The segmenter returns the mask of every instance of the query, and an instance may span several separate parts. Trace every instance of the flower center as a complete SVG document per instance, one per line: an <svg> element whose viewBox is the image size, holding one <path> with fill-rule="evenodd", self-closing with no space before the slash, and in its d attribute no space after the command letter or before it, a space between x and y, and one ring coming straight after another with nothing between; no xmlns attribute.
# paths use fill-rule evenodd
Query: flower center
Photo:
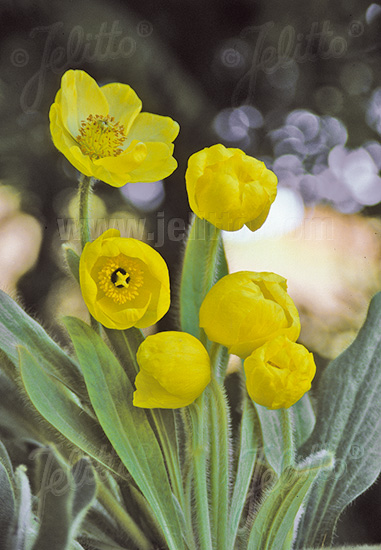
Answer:
<svg viewBox="0 0 381 550"><path fill-rule="evenodd" d="M110 258L98 273L99 288L103 291L105 295L113 300L116 304L123 304L134 299L139 293L139 289L143 284L144 280L143 275L143 271L140 269L138 261L128 258L121 254L114 258Z"/></svg>
<svg viewBox="0 0 381 550"><path fill-rule="evenodd" d="M115 121L114 117L99 115L94 115L90 114L86 120L81 121L81 125L78 135L76 139L83 154L95 159L113 156L117 156L123 152L121 148L126 138L123 125Z"/></svg>

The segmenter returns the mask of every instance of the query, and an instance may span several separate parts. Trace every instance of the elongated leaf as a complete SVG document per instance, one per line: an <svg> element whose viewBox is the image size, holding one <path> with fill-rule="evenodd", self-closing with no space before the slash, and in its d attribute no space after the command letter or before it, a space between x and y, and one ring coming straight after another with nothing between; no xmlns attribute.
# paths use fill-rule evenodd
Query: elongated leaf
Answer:
<svg viewBox="0 0 381 550"><path fill-rule="evenodd" d="M100 337L87 325L78 319L67 316L65 323L71 337L84 375L92 405L106 434L122 461L149 502L158 520L170 548L176 550L184 548L180 522L176 508L173 503L172 494L159 445L151 428L144 410L132 406L133 388L122 368L115 357Z"/></svg>
<svg viewBox="0 0 381 550"><path fill-rule="evenodd" d="M40 471L41 487L39 493L39 504L38 513L40 520L40 525L37 537L33 546L33 550L68 550L70 543L70 534L72 519L72 510L75 491L75 484L67 465L52 449L46 448L41 450L38 456L38 467Z"/></svg>
<svg viewBox="0 0 381 550"><path fill-rule="evenodd" d="M105 466L113 470L110 458L111 449L101 429L88 414L75 403L68 398L65 388L59 381L49 375L26 349L20 347L20 371L25 388L33 404L42 416L70 441Z"/></svg>
<svg viewBox="0 0 381 550"><path fill-rule="evenodd" d="M9 538L9 550L22 550L26 549L30 546L32 535L32 526L31 522L32 518L32 496L29 481L26 474L26 470L24 466L19 466L15 473L15 479L17 491L17 514L11 536Z"/></svg>
<svg viewBox="0 0 381 550"><path fill-rule="evenodd" d="M5 546L11 528L13 524L13 520L15 512L15 501L11 481L5 467L0 461L0 543Z"/></svg>
<svg viewBox="0 0 381 550"><path fill-rule="evenodd" d="M105 329L108 338L115 352L131 383L134 383L136 376L139 371L139 367L136 360L136 354L140 345L144 340L144 336L141 330L134 327L126 330Z"/></svg>
<svg viewBox="0 0 381 550"><path fill-rule="evenodd" d="M296 403L292 406L294 423L295 435L295 445L297 449L306 441L311 434L315 425L315 414L311 404L310 397L308 393L307 393Z"/></svg>
<svg viewBox="0 0 381 550"><path fill-rule="evenodd" d="M349 545L351 546L344 546L336 547L338 546L327 548L329 547L325 547L324 546L325 550L381 550L381 545L367 545L355 546ZM309 548L308 550L317 550L315 549Z"/></svg>
<svg viewBox="0 0 381 550"><path fill-rule="evenodd" d="M253 404L256 411L261 429L262 439L262 446L260 451L263 459L267 461L269 465L274 471L279 478L282 470L283 456L283 444L281 423L280 412L276 410L269 410L262 406L255 403Z"/></svg>
<svg viewBox="0 0 381 550"><path fill-rule="evenodd" d="M263 446L261 452L268 463L278 476L281 474L284 457L282 440L281 411L277 410L269 410L262 406L254 403L260 424L262 435L262 442ZM308 394L306 394L291 408L296 439L295 444L297 448L311 433L315 422L315 418Z"/></svg>
<svg viewBox="0 0 381 550"><path fill-rule="evenodd" d="M96 480L90 460L85 457L76 462L71 471L71 474L75 484L74 491L74 496L72 508L72 523L70 531L71 538L74 538L87 512L94 500L96 495Z"/></svg>
<svg viewBox="0 0 381 550"><path fill-rule="evenodd" d="M79 281L79 267L80 257L74 249L69 245L65 243L62 247L63 249L66 261L71 273L76 280L78 283Z"/></svg>
<svg viewBox="0 0 381 550"><path fill-rule="evenodd" d="M182 330L198 337L200 336L199 319L199 310L203 299L214 283L228 273L227 265L220 233L212 224L195 216L192 222L187 240L182 273L180 293L180 320Z"/></svg>
<svg viewBox="0 0 381 550"><path fill-rule="evenodd" d="M282 549L287 550L291 548L296 518L302 505L306 495L322 470L333 467L332 455L323 451L317 455L309 457L305 464L296 468L288 468L284 470L275 485L270 489L261 506L252 526L248 544L248 548L254 548L258 550Z"/></svg>
<svg viewBox="0 0 381 550"><path fill-rule="evenodd" d="M146 411L150 423L158 437L163 451L166 466L170 476L172 488L179 502L182 503L184 497L182 480L180 471L179 452L177 445L179 438L175 428L175 411L171 410L155 409ZM131 384L134 384L136 376L139 371L139 367L136 358L136 354L140 345L144 340L144 336L141 330L134 327L121 331L122 330L104 329L120 363L126 373Z"/></svg>
<svg viewBox="0 0 381 550"><path fill-rule="evenodd" d="M33 355L39 358L39 362L50 374L59 378L75 393L82 395L85 389L83 380L77 364L51 339L40 325L30 317L6 294L0 290L0 347L7 355L14 365L18 365L18 358L17 347L21 345L28 350Z"/></svg>
<svg viewBox="0 0 381 550"><path fill-rule="evenodd" d="M8 477L11 481L13 478L13 469L9 455L4 445L0 440L0 463L5 469L8 475Z"/></svg>
<svg viewBox="0 0 381 550"><path fill-rule="evenodd" d="M313 489L306 505L306 510L301 521L297 542L299 548L310 546L320 547L325 539L325 544L330 544L337 519L344 508L375 481L381 468L381 294L379 292L371 302L366 321L353 344L328 366L322 376L317 393L317 405L316 426L311 436L300 451L306 455L311 449L327 448L334 453L337 465L334 471L325 476L325 483Z"/></svg>

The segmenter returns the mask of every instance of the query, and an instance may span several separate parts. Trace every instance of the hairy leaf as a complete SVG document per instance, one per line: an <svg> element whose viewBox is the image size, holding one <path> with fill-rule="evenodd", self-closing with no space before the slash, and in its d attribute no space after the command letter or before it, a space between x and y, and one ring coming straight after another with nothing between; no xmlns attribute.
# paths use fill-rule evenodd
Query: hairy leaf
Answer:
<svg viewBox="0 0 381 550"><path fill-rule="evenodd" d="M311 449L316 450L324 447L334 453L336 465L334 471L324 475L324 483L313 489L306 505L306 511L302 518L298 534L297 547L315 546L320 547L324 542L329 545L332 539L336 522L343 509L375 481L381 469L381 293L378 293L371 302L366 321L353 344L328 366L323 374L316 394L317 400L316 424L313 433L301 450L302 455L308 454Z"/></svg>

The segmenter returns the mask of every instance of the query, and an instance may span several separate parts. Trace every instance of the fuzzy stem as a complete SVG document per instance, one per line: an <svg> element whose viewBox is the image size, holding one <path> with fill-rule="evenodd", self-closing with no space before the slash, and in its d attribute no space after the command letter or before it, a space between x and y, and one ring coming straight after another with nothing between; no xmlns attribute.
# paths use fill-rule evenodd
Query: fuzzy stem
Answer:
<svg viewBox="0 0 381 550"><path fill-rule="evenodd" d="M207 427L205 415L205 391L189 408L192 424L193 437L192 440L193 462L195 500L197 523L197 532L199 536L199 540L200 550L213 550L209 510L207 480Z"/></svg>
<svg viewBox="0 0 381 550"><path fill-rule="evenodd" d="M281 411L281 425L283 441L283 470L290 466L294 466L294 458L295 452L294 443L293 426L293 422L292 411L288 408L282 408Z"/></svg>
<svg viewBox="0 0 381 550"><path fill-rule="evenodd" d="M89 200L91 192L93 185L93 178L85 175L81 174L78 193L79 193L79 217L80 233L82 250L84 248L85 244L91 240L91 236L89 222Z"/></svg>
<svg viewBox="0 0 381 550"><path fill-rule="evenodd" d="M213 522L213 527L217 543L217 548L228 548L227 543L227 532L229 505L229 467L230 445L229 430L230 428L229 413L223 389L214 378L210 384L211 396L211 400L209 408L210 428L210 445L211 449L210 456L211 498L211 510Z"/></svg>

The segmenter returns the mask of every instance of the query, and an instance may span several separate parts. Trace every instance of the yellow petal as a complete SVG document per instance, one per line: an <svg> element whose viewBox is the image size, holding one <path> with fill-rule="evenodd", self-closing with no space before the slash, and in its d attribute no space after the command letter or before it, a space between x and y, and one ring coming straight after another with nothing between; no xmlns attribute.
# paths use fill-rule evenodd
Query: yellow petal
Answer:
<svg viewBox="0 0 381 550"><path fill-rule="evenodd" d="M80 284L83 297L91 315L106 327L121 330L136 326L143 328L155 323L168 311L170 304L170 290L168 269L163 258L150 246L135 239L127 238L121 238L119 231L112 229L107 231L93 242L85 245L80 260ZM130 285L121 290L114 286L115 282L111 276L120 268L130 270L131 278Z"/></svg>
<svg viewBox="0 0 381 550"><path fill-rule="evenodd" d="M144 162L148 155L147 147L144 143L138 142L133 142L128 149L119 155L114 157L108 157L97 159L93 161L94 169L94 173L96 173L98 178L113 186L118 187L122 186L131 180L130 174Z"/></svg>
<svg viewBox="0 0 381 550"><path fill-rule="evenodd" d="M313 355L302 345L293 342L283 335L267 342L261 347L256 350L245 360L244 365L246 376L246 383L249 395L255 402L270 409L287 408L295 403L309 390L316 371Z"/></svg>
<svg viewBox="0 0 381 550"><path fill-rule="evenodd" d="M189 402L183 398L171 394L161 386L159 382L151 375L143 371L140 371L135 379L136 390L133 397L133 405L142 408L168 408L172 409L176 408L180 408L190 404L193 400Z"/></svg>
<svg viewBox="0 0 381 550"><path fill-rule="evenodd" d="M86 120L89 115L101 115L106 116L108 113L108 104L104 95L94 79L85 72L80 70L69 70L64 73L61 83L61 90L60 103L63 123L72 136L76 139L82 121Z"/></svg>
<svg viewBox="0 0 381 550"><path fill-rule="evenodd" d="M267 341L282 334L295 341L298 337L300 332L300 322L297 310L291 298L286 291L286 282L284 278L272 273L238 272L226 276L219 280L211 289L206 296L200 308L200 325L205 331L209 339L224 345L229 348L229 352L245 358L255 349L261 346Z"/></svg>
<svg viewBox="0 0 381 550"><path fill-rule="evenodd" d="M225 230L232 231L239 230L245 223L250 228L257 228L264 223L276 194L277 177L260 161L246 155L242 150L231 148L227 149L223 145L219 144L195 153L190 157L186 174L186 183L190 207L200 218L204 218L217 227Z"/></svg>
<svg viewBox="0 0 381 550"><path fill-rule="evenodd" d="M106 98L109 106L109 115L115 118L115 121L120 123L124 128L126 136L127 135L138 114L140 113L143 104L135 92L129 85L118 83L111 83L101 87L101 90ZM145 141L137 138L138 141Z"/></svg>
<svg viewBox="0 0 381 550"><path fill-rule="evenodd" d="M140 369L135 382L137 390L134 402L135 406L150 407L175 408L185 406L194 401L202 392L210 381L211 377L211 371L209 355L200 341L191 335L183 332L169 331L149 336L140 346L136 356Z"/></svg>
<svg viewBox="0 0 381 550"><path fill-rule="evenodd" d="M146 143L149 142L156 142L171 143L177 136L179 132L179 124L167 116L162 116L144 112L138 115L130 129L127 144L134 140L142 141Z"/></svg>
<svg viewBox="0 0 381 550"><path fill-rule="evenodd" d="M146 157L139 167L131 171L128 181L132 183L141 182L153 182L168 177L177 167L177 161L172 157L173 149L173 144L168 145L164 143L154 142L145 143L147 150L147 155Z"/></svg>

